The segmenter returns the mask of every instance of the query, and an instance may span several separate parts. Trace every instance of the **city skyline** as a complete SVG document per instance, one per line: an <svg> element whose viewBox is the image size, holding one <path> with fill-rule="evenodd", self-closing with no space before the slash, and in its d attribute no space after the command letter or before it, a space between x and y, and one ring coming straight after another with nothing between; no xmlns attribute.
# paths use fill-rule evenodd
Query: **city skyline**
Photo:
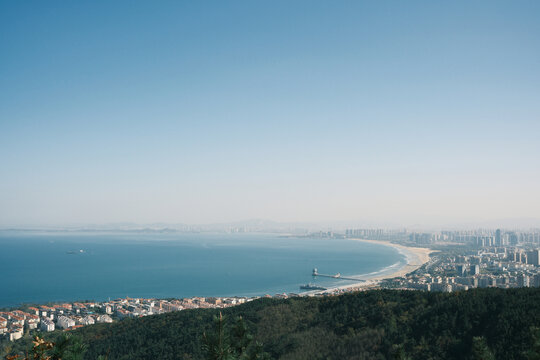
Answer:
<svg viewBox="0 0 540 360"><path fill-rule="evenodd" d="M431 226L502 219L540 219L540 136L539 7L538 2L457 2L449 4L416 1L404 3L319 2L225 3L162 2L158 5L142 2L47 3L30 1L0 3L0 159L0 227L86 223L106 224L118 222L207 224L259 218L283 222L365 222Z"/></svg>

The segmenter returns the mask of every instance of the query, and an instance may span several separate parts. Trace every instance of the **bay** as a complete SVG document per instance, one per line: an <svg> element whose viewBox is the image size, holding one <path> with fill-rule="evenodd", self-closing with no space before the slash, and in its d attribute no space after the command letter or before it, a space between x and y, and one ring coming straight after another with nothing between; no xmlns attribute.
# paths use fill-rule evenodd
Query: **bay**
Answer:
<svg viewBox="0 0 540 360"><path fill-rule="evenodd" d="M199 296L251 296L281 293L300 292L299 286L309 282L324 286L345 285L349 281L326 278L312 278L311 273L316 266L320 273L333 274L340 272L343 276L368 274L405 264L405 257L392 247L344 239L285 237L273 234L145 233L84 233L54 232L46 233L5 231L0 233L0 307L16 306L22 303L42 303L63 301L90 300L102 301L121 297L176 298Z"/></svg>

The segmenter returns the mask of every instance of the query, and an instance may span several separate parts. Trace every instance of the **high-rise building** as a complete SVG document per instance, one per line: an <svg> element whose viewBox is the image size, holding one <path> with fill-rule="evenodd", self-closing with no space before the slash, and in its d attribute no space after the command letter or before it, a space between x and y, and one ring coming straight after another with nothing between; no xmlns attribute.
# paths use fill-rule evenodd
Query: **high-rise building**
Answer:
<svg viewBox="0 0 540 360"><path fill-rule="evenodd" d="M527 264L531 264L537 266L539 266L540 250L538 249L534 249L536 250L528 251L527 254Z"/></svg>
<svg viewBox="0 0 540 360"><path fill-rule="evenodd" d="M529 287L529 276L525 274L521 274L523 275L518 276L517 280L519 288L520 287Z"/></svg>
<svg viewBox="0 0 540 360"><path fill-rule="evenodd" d="M519 250L515 252L515 261L521 263L527 263L527 254L522 251L523 250Z"/></svg>
<svg viewBox="0 0 540 360"><path fill-rule="evenodd" d="M509 235L509 244L514 246L518 244L518 238L516 234L512 232L512 233L507 234Z"/></svg>
<svg viewBox="0 0 540 360"><path fill-rule="evenodd" d="M487 277L483 277L479 279L478 283L478 287L483 288L485 288L489 286L490 284L490 279Z"/></svg>
<svg viewBox="0 0 540 360"><path fill-rule="evenodd" d="M503 245L502 242L501 234L501 230L499 229L497 229L495 235L495 244L496 246L500 246Z"/></svg>
<svg viewBox="0 0 540 360"><path fill-rule="evenodd" d="M478 275L480 273L480 269L479 265L472 265L470 271L471 275Z"/></svg>

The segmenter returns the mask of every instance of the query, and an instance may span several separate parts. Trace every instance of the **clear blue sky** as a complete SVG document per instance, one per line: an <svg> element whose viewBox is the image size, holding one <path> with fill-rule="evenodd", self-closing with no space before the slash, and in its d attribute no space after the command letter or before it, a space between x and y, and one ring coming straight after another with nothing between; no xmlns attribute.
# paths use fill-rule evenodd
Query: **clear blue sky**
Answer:
<svg viewBox="0 0 540 360"><path fill-rule="evenodd" d="M445 220L540 216L540 1L299 1L0 1L0 225L102 223L122 221L203 223L262 218L284 221L356 220L365 219L406 223L427 223Z"/></svg>

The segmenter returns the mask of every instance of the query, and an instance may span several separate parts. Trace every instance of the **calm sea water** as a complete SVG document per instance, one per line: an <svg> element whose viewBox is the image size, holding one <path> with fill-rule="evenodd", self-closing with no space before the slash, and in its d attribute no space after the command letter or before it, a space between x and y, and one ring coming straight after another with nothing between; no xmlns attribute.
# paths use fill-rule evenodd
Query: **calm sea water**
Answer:
<svg viewBox="0 0 540 360"><path fill-rule="evenodd" d="M316 266L320 273L334 274L340 272L343 276L373 273L405 261L404 256L391 247L348 240L301 238L285 238L278 235L248 234L141 234L95 233L89 234L0 232L0 307L15 306L22 303L43 303L51 301L69 301L90 299L98 301L121 297L155 297L228 296L247 296L299 291L299 285L311 282L324 285L347 284L346 280L312 278L311 271Z"/></svg>

